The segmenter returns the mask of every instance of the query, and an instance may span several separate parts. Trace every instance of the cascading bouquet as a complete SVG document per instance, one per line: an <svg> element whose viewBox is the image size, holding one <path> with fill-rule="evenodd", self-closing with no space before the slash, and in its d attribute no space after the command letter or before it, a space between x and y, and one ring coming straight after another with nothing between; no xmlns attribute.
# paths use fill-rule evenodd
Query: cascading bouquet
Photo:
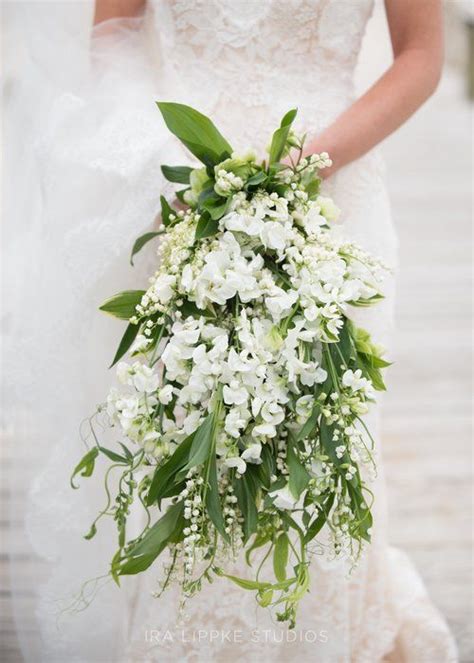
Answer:
<svg viewBox="0 0 474 663"><path fill-rule="evenodd" d="M124 438L115 451L101 445L90 419L95 443L74 470L74 475L90 476L99 453L113 462L106 475L107 502L85 538L94 537L98 519L110 514L118 527L118 547L109 572L118 585L120 576L144 572L165 549L168 553L162 588L177 580L186 596L194 595L205 581L224 575L243 589L254 590L260 606L279 606L278 619L294 625L298 603L308 589L314 540L324 526L331 554L357 559L364 541L370 541L372 492L367 484L375 468L372 438L363 420L376 391L385 389L380 370L388 365L366 331L356 327L348 316L352 306L372 306L382 298L379 288L386 266L329 228L340 212L330 198L320 196L318 171L332 164L326 153L303 158L303 140L290 129L297 111L287 113L272 138L268 162L259 163L253 153L237 155L209 119L188 106L171 103L157 103L168 127L205 166L200 168L162 166L163 175L171 182L187 185L176 194L184 209L176 210L161 196L162 228L136 239L131 259L150 240L161 234L158 266L147 290L121 292L104 303L101 310L129 322L112 364L116 364L120 389L113 388L100 410ZM242 550L251 569L251 554L259 547L262 560L252 580L229 574L229 564ZM142 503L148 521L139 537L127 540L127 518L133 503ZM110 485L111 471L118 471L115 500ZM294 148L298 157L281 162ZM128 353L130 362L119 361ZM272 556L273 565L263 563Z"/></svg>

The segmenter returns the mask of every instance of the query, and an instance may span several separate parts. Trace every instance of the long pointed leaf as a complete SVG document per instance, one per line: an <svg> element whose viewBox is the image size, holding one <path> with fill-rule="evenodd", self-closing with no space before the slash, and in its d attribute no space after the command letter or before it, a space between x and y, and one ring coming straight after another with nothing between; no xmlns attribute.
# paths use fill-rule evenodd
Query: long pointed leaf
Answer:
<svg viewBox="0 0 474 663"><path fill-rule="evenodd" d="M169 130L180 139L183 144L200 160L207 165L215 165L232 154L232 148L208 117L187 105L169 102L157 102L158 107Z"/></svg>

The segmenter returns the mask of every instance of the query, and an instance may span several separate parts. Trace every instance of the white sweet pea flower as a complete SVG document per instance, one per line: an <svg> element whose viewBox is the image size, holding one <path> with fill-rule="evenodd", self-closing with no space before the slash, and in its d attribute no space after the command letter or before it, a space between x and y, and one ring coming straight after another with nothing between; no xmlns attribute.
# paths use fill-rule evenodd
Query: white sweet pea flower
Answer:
<svg viewBox="0 0 474 663"><path fill-rule="evenodd" d="M276 507L281 510L290 510L294 508L298 500L293 496L287 483L283 488L270 493L273 497L273 502Z"/></svg>
<svg viewBox="0 0 474 663"><path fill-rule="evenodd" d="M288 232L282 224L277 222L272 221L270 222L265 222L260 233L260 238L263 244L267 248L279 251L284 251L288 237Z"/></svg>
<svg viewBox="0 0 474 663"><path fill-rule="evenodd" d="M122 361L117 364L116 372L117 378L121 384L127 385L131 385L131 366L127 363Z"/></svg>
<svg viewBox="0 0 474 663"><path fill-rule="evenodd" d="M297 415L302 418L307 419L311 413L314 405L314 397L311 395L306 395L301 397L296 401L295 408Z"/></svg>
<svg viewBox="0 0 474 663"><path fill-rule="evenodd" d="M298 294L294 290L290 290L287 292L282 289L278 288L276 293L265 298L265 303L274 320L277 322L290 313L292 307L298 299Z"/></svg>
<svg viewBox="0 0 474 663"><path fill-rule="evenodd" d="M263 423L255 426L252 430L252 435L260 437L268 437L272 438L276 436L276 429L274 425L269 423Z"/></svg>
<svg viewBox="0 0 474 663"><path fill-rule="evenodd" d="M263 220L258 216L243 212L239 212L233 211L223 217L220 222L225 229L235 232L241 232L253 237L259 235L263 228L264 224Z"/></svg>
<svg viewBox="0 0 474 663"><path fill-rule="evenodd" d="M165 304L170 301L174 294L174 288L176 284L176 277L170 274L163 273L158 276L155 281L153 285L150 293L155 295L160 303Z"/></svg>
<svg viewBox="0 0 474 663"><path fill-rule="evenodd" d="M226 416L224 425L224 429L231 437L238 438L241 436L241 430L245 429L250 418L250 412L244 408L233 408Z"/></svg>
<svg viewBox="0 0 474 663"><path fill-rule="evenodd" d="M241 457L244 461L256 464L260 464L261 460L260 455L261 457L262 445L259 443L254 443L245 449L241 455Z"/></svg>
<svg viewBox="0 0 474 663"><path fill-rule="evenodd" d="M231 468L235 467L238 474L244 474L246 470L246 462L242 458L238 456L233 456L235 457L225 458L224 463L227 467Z"/></svg>
<svg viewBox="0 0 474 663"><path fill-rule="evenodd" d="M320 207L322 215L330 222L334 222L337 221L340 215L340 209L336 206L334 202L331 198L322 196L318 196L315 202Z"/></svg>
<svg viewBox="0 0 474 663"><path fill-rule="evenodd" d="M137 391L148 393L152 393L156 391L158 387L160 379L158 374L153 371L150 367L144 364L134 364L132 368L132 376L133 384Z"/></svg>
<svg viewBox="0 0 474 663"><path fill-rule="evenodd" d="M304 228L308 235L317 235L319 232L322 226L326 224L326 218L320 214L320 208L312 205L302 220L303 229Z"/></svg>
<svg viewBox="0 0 474 663"><path fill-rule="evenodd" d="M151 339L141 334L138 334L135 340L130 349L130 354L138 353L146 350L151 341Z"/></svg>
<svg viewBox="0 0 474 663"><path fill-rule="evenodd" d="M167 384L158 391L158 400L163 404L167 404L171 402L173 395L173 389L172 385L168 384Z"/></svg>
<svg viewBox="0 0 474 663"><path fill-rule="evenodd" d="M242 405L247 403L249 396L248 391L244 388L239 386L238 382L236 380L234 384L232 382L230 386L226 385L223 388L223 396L224 402L228 405Z"/></svg>
<svg viewBox="0 0 474 663"><path fill-rule="evenodd" d="M187 264L183 269L181 276L180 283L181 287L184 292L190 292L193 288L194 281L193 270L190 264Z"/></svg>
<svg viewBox="0 0 474 663"><path fill-rule="evenodd" d="M197 429L201 422L201 412L198 410L192 410L185 418L183 422L183 430L186 435L190 435L192 433Z"/></svg>
<svg viewBox="0 0 474 663"><path fill-rule="evenodd" d="M354 392L361 390L364 390L368 383L368 380L364 377L362 377L362 372L359 368L355 372L349 369L344 372L342 378L342 382L344 386L350 388Z"/></svg>

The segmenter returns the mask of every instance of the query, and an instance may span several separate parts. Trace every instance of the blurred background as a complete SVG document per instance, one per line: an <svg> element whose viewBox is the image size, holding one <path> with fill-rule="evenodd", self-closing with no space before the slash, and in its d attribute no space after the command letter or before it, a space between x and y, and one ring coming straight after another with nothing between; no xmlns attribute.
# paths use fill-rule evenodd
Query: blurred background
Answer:
<svg viewBox="0 0 474 663"><path fill-rule="evenodd" d="M436 94L420 112L383 145L394 218L400 240L400 269L398 285L396 341L384 416L384 448L390 503L392 543L406 550L415 562L436 605L446 617L457 639L462 662L474 662L472 595L471 330L472 100L474 96L474 1L445 0L446 65L443 79ZM17 643L11 606L8 573L9 555L24 565L23 602L27 603L39 570L22 548L19 523L10 516L11 506L21 499L21 492L2 480L0 527L1 542L0 567L0 660L6 663L18 663L22 660ZM379 0L368 28L358 72L358 87L363 90L390 64L391 56L383 5ZM8 437L2 447L2 472L7 474L14 458L14 443ZM32 629L31 640L38 635Z"/></svg>

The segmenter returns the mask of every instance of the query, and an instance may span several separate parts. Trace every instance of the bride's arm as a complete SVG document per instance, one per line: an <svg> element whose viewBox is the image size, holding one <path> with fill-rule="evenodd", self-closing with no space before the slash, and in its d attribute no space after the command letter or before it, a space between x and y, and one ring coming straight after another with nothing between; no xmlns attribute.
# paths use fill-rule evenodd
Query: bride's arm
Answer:
<svg viewBox="0 0 474 663"><path fill-rule="evenodd" d="M406 121L436 89L441 74L443 55L442 8L441 0L385 0L386 9L394 57L394 63L381 78L358 100L342 114L308 146L308 153L327 151L333 161L333 167L322 172L325 178L371 149Z"/></svg>
<svg viewBox="0 0 474 663"><path fill-rule="evenodd" d="M145 4L146 0L96 0L95 7L94 24L96 25L110 19L119 18L129 18L137 16L142 10Z"/></svg>

